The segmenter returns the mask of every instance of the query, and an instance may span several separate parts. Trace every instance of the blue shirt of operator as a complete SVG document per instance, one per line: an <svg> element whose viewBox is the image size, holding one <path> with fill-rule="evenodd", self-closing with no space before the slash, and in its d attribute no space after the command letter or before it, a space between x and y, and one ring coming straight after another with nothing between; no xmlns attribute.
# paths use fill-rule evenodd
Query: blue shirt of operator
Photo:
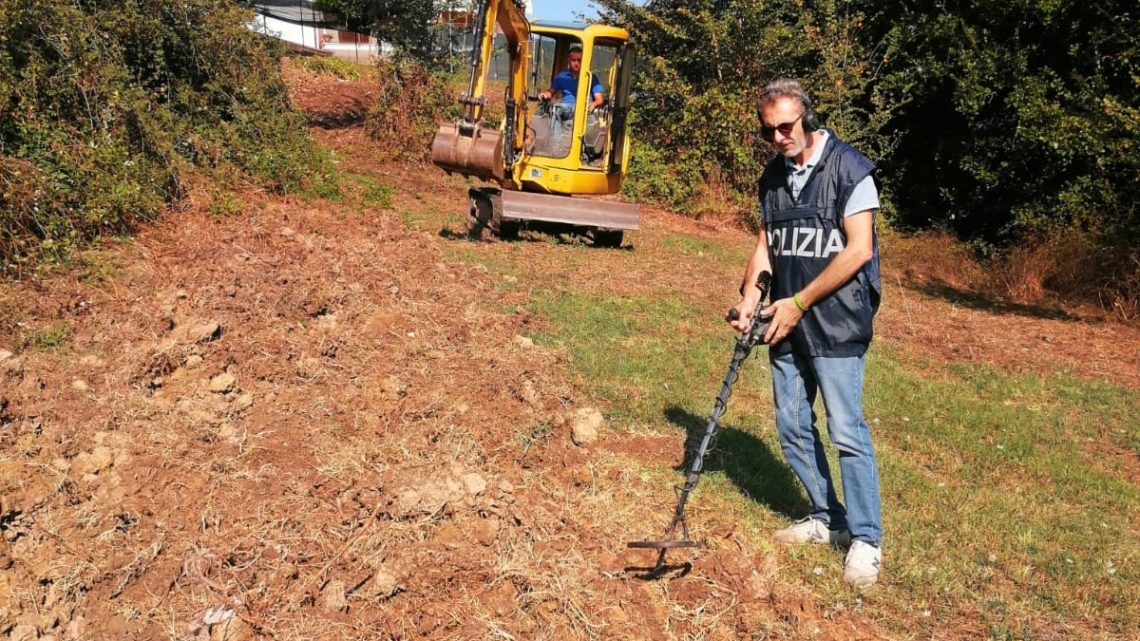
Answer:
<svg viewBox="0 0 1140 641"><path fill-rule="evenodd" d="M552 88L561 92L562 97L561 104L566 105L573 105L576 101L576 93L578 89L578 78L575 78L570 70L564 70L555 77L552 86ZM603 87L598 78L595 74L591 74L591 87L589 96L599 93L603 93Z"/></svg>

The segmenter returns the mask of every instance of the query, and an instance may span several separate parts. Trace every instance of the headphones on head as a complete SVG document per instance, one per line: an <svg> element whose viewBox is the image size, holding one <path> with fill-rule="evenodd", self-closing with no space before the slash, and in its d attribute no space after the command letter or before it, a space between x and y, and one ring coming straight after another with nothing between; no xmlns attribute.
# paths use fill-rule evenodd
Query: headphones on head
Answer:
<svg viewBox="0 0 1140 641"><path fill-rule="evenodd" d="M806 93L800 92L798 97L804 109L804 114L802 117L802 124L805 132L812 132L820 129L820 125L818 117L814 109L812 101Z"/></svg>
<svg viewBox="0 0 1140 641"><path fill-rule="evenodd" d="M805 132L811 132L819 130L821 126L818 116L815 111L811 98L803 89L799 82L786 78L773 81L761 92L760 99L762 103L775 97L794 97L799 100L803 109L803 114L801 118L803 128Z"/></svg>

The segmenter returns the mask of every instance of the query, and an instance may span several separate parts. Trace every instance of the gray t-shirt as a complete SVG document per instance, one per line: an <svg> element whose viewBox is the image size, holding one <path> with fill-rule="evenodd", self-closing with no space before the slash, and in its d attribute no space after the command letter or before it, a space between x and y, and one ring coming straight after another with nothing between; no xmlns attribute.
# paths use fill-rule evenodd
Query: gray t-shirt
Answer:
<svg viewBox="0 0 1140 641"><path fill-rule="evenodd" d="M797 165L789 158L784 158L787 167L788 185L794 198L798 198L799 194L815 166L820 160L827 140L830 134L827 130L821 129L822 138L816 146L812 154L803 166ZM844 218L854 214L869 210L877 210L879 206L877 189L871 176L866 176L853 190L848 200L843 214Z"/></svg>

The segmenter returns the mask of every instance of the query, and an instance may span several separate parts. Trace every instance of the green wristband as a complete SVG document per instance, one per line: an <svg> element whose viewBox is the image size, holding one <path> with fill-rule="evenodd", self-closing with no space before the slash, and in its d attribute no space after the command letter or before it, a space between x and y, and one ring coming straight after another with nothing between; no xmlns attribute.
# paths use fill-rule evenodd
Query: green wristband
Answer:
<svg viewBox="0 0 1140 641"><path fill-rule="evenodd" d="M802 303L799 298L798 292L792 295L793 301L797 307L801 312L806 312L808 308L804 305Z"/></svg>

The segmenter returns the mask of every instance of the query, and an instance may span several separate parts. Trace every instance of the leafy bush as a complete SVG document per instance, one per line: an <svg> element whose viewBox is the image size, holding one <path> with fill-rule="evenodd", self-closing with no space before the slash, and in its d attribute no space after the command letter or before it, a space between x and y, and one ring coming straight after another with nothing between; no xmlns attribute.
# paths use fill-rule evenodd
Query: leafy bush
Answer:
<svg viewBox="0 0 1140 641"><path fill-rule="evenodd" d="M1117 310L1140 310L1140 80L1140 14L1130 0L1084 3L1044 1L915 3L899 0L804 0L792 3L758 3L745 0L655 0L636 6L627 0L596 0L604 8L603 19L628 28L641 53L632 123L635 138L642 142L632 160L630 193L690 212L718 178L740 200L746 203L770 150L754 135L758 125L751 99L765 82L784 75L803 79L826 125L878 163L886 218L903 229L945 228L991 253L991 266L1006 265L1015 275L1036 264L1042 271L1028 279L1054 291L1094 297ZM1072 265L1065 267L1014 251L1030 243L1062 251ZM1029 292L1038 286L1030 284L1012 289Z"/></svg>
<svg viewBox="0 0 1140 641"><path fill-rule="evenodd" d="M384 59L378 62L379 79L378 98L366 121L366 131L396 158L425 161L430 158L430 146L441 121L457 120L460 116L461 110L449 86L448 78L439 74L433 74L425 64L408 58Z"/></svg>
<svg viewBox="0 0 1140 641"><path fill-rule="evenodd" d="M0 3L0 268L10 274L38 256L57 254L99 234L124 232L158 214L163 204L179 196L190 172L204 172L221 181L243 175L277 191L295 191L305 181L314 157L303 119L289 108L285 88L279 77L277 46L245 28L253 15L235 3L210 0L128 1L112 3L95 0L45 0Z"/></svg>
<svg viewBox="0 0 1140 641"><path fill-rule="evenodd" d="M908 105L889 126L901 136L899 152L893 155L887 169L898 176L896 191L902 224L919 227L942 221L963 236L1005 244L1072 226L1092 232L1140 232L1140 109L1137 79L1140 75L1140 21L1134 3L1119 0L1093 3L1027 1L1013 2L951 3L947 6L917 8L909 2L872 2L881 12L872 23L876 36L892 43L885 56L880 90L907 95Z"/></svg>
<svg viewBox="0 0 1140 641"><path fill-rule="evenodd" d="M679 163L673 163L669 154L635 138L633 142L630 168L622 187L622 195L632 200L647 202L657 202L676 211L685 212L693 205L692 196L701 177L691 172L685 173L687 166Z"/></svg>
<svg viewBox="0 0 1140 641"><path fill-rule="evenodd" d="M640 141L631 160L631 185L626 191L683 211L697 212L702 196L718 184L727 189L743 216L754 216L756 183L772 150L759 136L755 97L767 81L784 75L804 78L827 125L876 160L891 146L877 130L892 110L876 97L868 101L866 88L873 75L865 61L869 53L858 35L863 27L863 14L838 8L843 2L758 3L747 0L656 0L638 7L625 0L599 0L605 21L627 28L638 49L639 62L634 79L635 99L631 122L635 140Z"/></svg>
<svg viewBox="0 0 1140 641"><path fill-rule="evenodd" d="M1119 0L1091 3L1026 1L1015 2L952 3L927 7L899 1L866 3L875 7L869 36L888 44L876 90L906 96L907 104L884 129L896 135L900 145L883 170L892 176L898 223L912 229L944 224L963 238L991 245L1015 275L1022 274L1024 290L1037 287L1095 301L1132 319L1140 305L1140 127L1140 20L1134 1Z"/></svg>

